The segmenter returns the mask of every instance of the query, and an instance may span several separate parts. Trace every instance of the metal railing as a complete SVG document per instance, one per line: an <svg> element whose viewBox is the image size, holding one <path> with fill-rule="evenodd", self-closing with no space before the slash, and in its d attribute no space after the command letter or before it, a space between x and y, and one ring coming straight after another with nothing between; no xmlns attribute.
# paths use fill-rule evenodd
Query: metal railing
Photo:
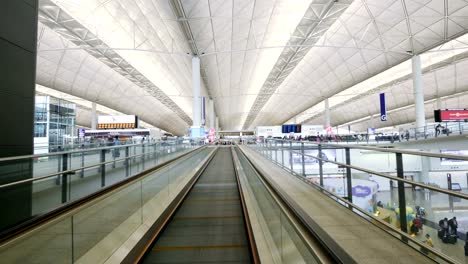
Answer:
<svg viewBox="0 0 468 264"><path fill-rule="evenodd" d="M30 194L31 215L17 218L16 222L21 222L35 216L47 213L71 202L91 194L111 185L122 181L141 172L156 166L170 159L183 154L203 144L200 140L187 143L181 140L161 141L152 143L109 146L90 149L82 149L58 152L4 158L0 158L0 179L12 179L8 181L0 181L0 199L7 199L8 195L20 192L25 193L25 198ZM6 226L0 226L0 231L15 225L15 221ZM10 206L6 204L4 208Z"/></svg>
<svg viewBox="0 0 468 264"><path fill-rule="evenodd" d="M415 180L410 180L405 178L403 155L442 159L448 159L468 161L468 156L454 155L420 151L384 148L354 145L330 144L271 139L249 146L283 168L326 194L354 211L366 216L369 221L374 221L378 223L378 227L398 238L405 243L409 243L416 249L434 254L438 261L444 261L448 263L457 263L464 262L464 256L454 255L450 252L446 252L441 247L437 250L416 239L409 234L407 209L408 205L405 192L405 184L410 186L412 192L417 192L414 187L420 187L420 192L431 191L437 195L447 195L449 199L449 208L453 209L454 198L462 199L468 202L468 194L451 190L451 186L446 189ZM397 182L398 198L398 213L395 213L400 229L396 226L379 219L367 210L353 203L353 176L360 173L380 177ZM358 155L355 150L363 150L384 154L387 163L394 154L395 170L392 172L383 172L351 164L353 159L352 150L354 155ZM336 174L344 174L343 198L337 193L327 189L324 183L325 175L330 173L330 169L325 173L324 163L337 164ZM322 156L326 149L341 150L342 157L336 155L334 160ZM434 228L439 232L435 219L424 218L427 228ZM317 160L317 168L312 169L305 163L306 158ZM318 183L313 182L306 177L319 177ZM312 150L317 155L311 155L305 152ZM453 249L463 251L462 247ZM296 164L293 159L301 161Z"/></svg>

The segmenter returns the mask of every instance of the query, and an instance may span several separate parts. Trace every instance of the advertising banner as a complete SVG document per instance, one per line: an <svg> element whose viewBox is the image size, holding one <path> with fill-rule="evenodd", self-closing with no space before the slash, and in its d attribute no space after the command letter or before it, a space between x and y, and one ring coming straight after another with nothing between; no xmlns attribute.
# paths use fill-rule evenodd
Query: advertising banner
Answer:
<svg viewBox="0 0 468 264"><path fill-rule="evenodd" d="M434 111L435 121L438 122L462 121L464 122L468 121L468 110L466 109L447 109L443 110L436 110Z"/></svg>

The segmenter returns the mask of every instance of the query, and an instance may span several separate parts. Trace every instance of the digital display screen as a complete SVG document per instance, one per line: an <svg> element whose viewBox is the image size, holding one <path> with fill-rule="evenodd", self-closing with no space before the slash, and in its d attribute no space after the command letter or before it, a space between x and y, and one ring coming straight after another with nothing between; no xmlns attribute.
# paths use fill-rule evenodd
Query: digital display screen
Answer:
<svg viewBox="0 0 468 264"><path fill-rule="evenodd" d="M98 121L97 128L100 129L130 129L137 128L138 126L138 120L137 116L133 115L122 115L114 116L108 115L110 116L98 116Z"/></svg>
<svg viewBox="0 0 468 264"><path fill-rule="evenodd" d="M442 110L435 110L434 113L435 121L438 122L462 121L467 121L468 119L468 110L466 109L446 109Z"/></svg>

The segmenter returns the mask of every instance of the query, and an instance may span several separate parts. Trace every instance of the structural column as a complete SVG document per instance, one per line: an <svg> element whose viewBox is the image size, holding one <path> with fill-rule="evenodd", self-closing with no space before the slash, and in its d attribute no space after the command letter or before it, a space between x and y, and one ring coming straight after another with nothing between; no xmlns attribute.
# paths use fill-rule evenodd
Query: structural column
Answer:
<svg viewBox="0 0 468 264"><path fill-rule="evenodd" d="M325 102L325 128L326 128L330 127L330 114L329 101L327 97L324 102Z"/></svg>
<svg viewBox="0 0 468 264"><path fill-rule="evenodd" d="M191 136L194 137L200 137L201 114L200 99L200 58L196 56L192 58L192 82L193 104L193 117L192 115L193 122L191 130Z"/></svg>
<svg viewBox="0 0 468 264"><path fill-rule="evenodd" d="M96 103L94 102L92 102L92 106L91 127L92 130L96 130L97 126L97 122L96 107Z"/></svg>
<svg viewBox="0 0 468 264"><path fill-rule="evenodd" d="M214 100L211 99L210 101L209 108L209 118L210 120L209 127L214 129L215 127L215 121L214 104Z"/></svg>
<svg viewBox="0 0 468 264"><path fill-rule="evenodd" d="M415 108L416 124L417 132L424 132L425 120L424 96L423 84L422 81L421 62L419 56L412 56L412 67L413 85L415 104Z"/></svg>
<svg viewBox="0 0 468 264"><path fill-rule="evenodd" d="M34 117L36 58L38 15L38 5L37 0L22 1L14 0L2 0L0 10L0 108L0 120L5 124L4 129L0 130L0 158L7 157L33 154ZM7 188L0 191L0 231L15 225L31 216L32 206L32 186L30 182L16 187ZM4 173L0 179L0 184L4 184L32 178L32 159L25 159L21 161L0 162L0 171Z"/></svg>

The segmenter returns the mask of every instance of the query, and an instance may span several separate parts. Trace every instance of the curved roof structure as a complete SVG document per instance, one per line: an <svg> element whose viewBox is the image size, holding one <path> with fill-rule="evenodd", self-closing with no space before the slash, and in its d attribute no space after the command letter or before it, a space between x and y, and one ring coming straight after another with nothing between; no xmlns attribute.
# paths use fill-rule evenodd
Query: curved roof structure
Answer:
<svg viewBox="0 0 468 264"><path fill-rule="evenodd" d="M421 55L427 118L439 103L443 107L464 108L463 99L468 96L468 73L464 70L468 48L468 2L463 0L297 0L293 1L283 0L105 0L40 0L39 17L37 83L50 88L97 103L125 114L135 114L149 124L180 135L186 132L192 121L191 57L196 55L201 58L202 78L202 95L213 98L222 129L232 130L251 129L259 125L277 125L287 122L322 124L325 98L330 101L332 126L351 125L354 130L365 130L368 126L380 127L372 120L379 114L378 93L387 93L388 120L384 126L392 126L414 122L414 99L411 72L411 57Z"/></svg>

